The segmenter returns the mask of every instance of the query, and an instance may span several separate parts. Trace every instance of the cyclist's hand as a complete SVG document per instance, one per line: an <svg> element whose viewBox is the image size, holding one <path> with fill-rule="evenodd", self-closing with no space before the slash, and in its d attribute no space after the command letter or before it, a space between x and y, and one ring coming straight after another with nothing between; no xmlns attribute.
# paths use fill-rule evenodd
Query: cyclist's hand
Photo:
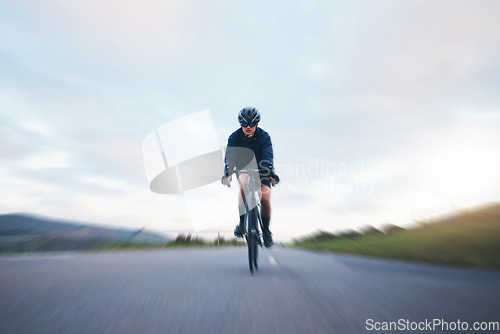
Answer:
<svg viewBox="0 0 500 334"><path fill-rule="evenodd" d="M228 186L228 187L232 186L230 184L232 178L231 174L230 176L223 176L221 180L221 182L222 184Z"/></svg>
<svg viewBox="0 0 500 334"><path fill-rule="evenodd" d="M279 177L275 174L274 175L269 177L270 181L272 185L272 186L276 186L280 181Z"/></svg>

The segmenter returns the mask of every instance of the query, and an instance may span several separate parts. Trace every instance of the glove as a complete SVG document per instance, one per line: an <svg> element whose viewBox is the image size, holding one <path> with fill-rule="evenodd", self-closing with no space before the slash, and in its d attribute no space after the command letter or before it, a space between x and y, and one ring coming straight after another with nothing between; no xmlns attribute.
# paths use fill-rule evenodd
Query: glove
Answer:
<svg viewBox="0 0 500 334"><path fill-rule="evenodd" d="M272 177L274 181L273 183L272 181L272 185L275 186L278 184L279 184L280 180L279 176L273 172L271 176L269 177Z"/></svg>
<svg viewBox="0 0 500 334"><path fill-rule="evenodd" d="M223 175L221 179L221 182L222 184L228 186L226 187L231 187L230 183L231 181L231 176L229 176Z"/></svg>
<svg viewBox="0 0 500 334"><path fill-rule="evenodd" d="M278 175L275 172L274 166L270 164L269 167L269 175L274 181L273 183L272 181L272 186L276 186L280 181L280 179Z"/></svg>

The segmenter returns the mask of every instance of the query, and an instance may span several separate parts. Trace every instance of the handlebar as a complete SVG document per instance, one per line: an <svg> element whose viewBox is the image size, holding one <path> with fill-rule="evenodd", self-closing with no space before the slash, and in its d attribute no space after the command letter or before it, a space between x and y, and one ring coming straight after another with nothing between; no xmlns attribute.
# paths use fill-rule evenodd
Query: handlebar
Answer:
<svg viewBox="0 0 500 334"><path fill-rule="evenodd" d="M260 169L241 169L237 170L235 166L235 171L241 173L259 172L260 172Z"/></svg>
<svg viewBox="0 0 500 334"><path fill-rule="evenodd" d="M222 184L227 186L230 187L230 182L226 183L225 181L234 173L238 175L241 173L253 173L258 172L260 173L262 169L255 168L243 169L238 169L237 167L233 167L232 171L228 169L226 173L222 176L221 181ZM274 173L274 169L272 168L271 168L269 177L273 179L274 182L270 182L273 187L280 183L280 179L278 175Z"/></svg>

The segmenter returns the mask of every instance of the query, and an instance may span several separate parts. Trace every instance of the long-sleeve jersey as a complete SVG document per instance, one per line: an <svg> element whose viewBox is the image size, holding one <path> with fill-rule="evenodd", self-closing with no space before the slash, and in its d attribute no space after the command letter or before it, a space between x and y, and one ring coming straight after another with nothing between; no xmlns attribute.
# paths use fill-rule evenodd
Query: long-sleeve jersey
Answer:
<svg viewBox="0 0 500 334"><path fill-rule="evenodd" d="M270 168L273 164L273 150L270 135L258 126L254 134L251 138L246 137L242 129L240 128L234 132L229 137L227 147L241 147L250 149L254 152L257 164L262 169L270 170ZM231 159L226 152L225 163L226 167L232 163Z"/></svg>

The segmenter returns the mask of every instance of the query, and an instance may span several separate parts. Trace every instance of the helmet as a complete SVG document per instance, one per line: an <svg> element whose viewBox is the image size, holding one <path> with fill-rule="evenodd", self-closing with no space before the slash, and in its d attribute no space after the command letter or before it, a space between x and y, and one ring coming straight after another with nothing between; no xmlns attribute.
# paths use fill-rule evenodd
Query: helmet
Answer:
<svg viewBox="0 0 500 334"><path fill-rule="evenodd" d="M258 110L256 108L252 107L245 107L239 112L238 117L238 121L241 123L245 122L246 123L258 123L260 120L260 114Z"/></svg>

